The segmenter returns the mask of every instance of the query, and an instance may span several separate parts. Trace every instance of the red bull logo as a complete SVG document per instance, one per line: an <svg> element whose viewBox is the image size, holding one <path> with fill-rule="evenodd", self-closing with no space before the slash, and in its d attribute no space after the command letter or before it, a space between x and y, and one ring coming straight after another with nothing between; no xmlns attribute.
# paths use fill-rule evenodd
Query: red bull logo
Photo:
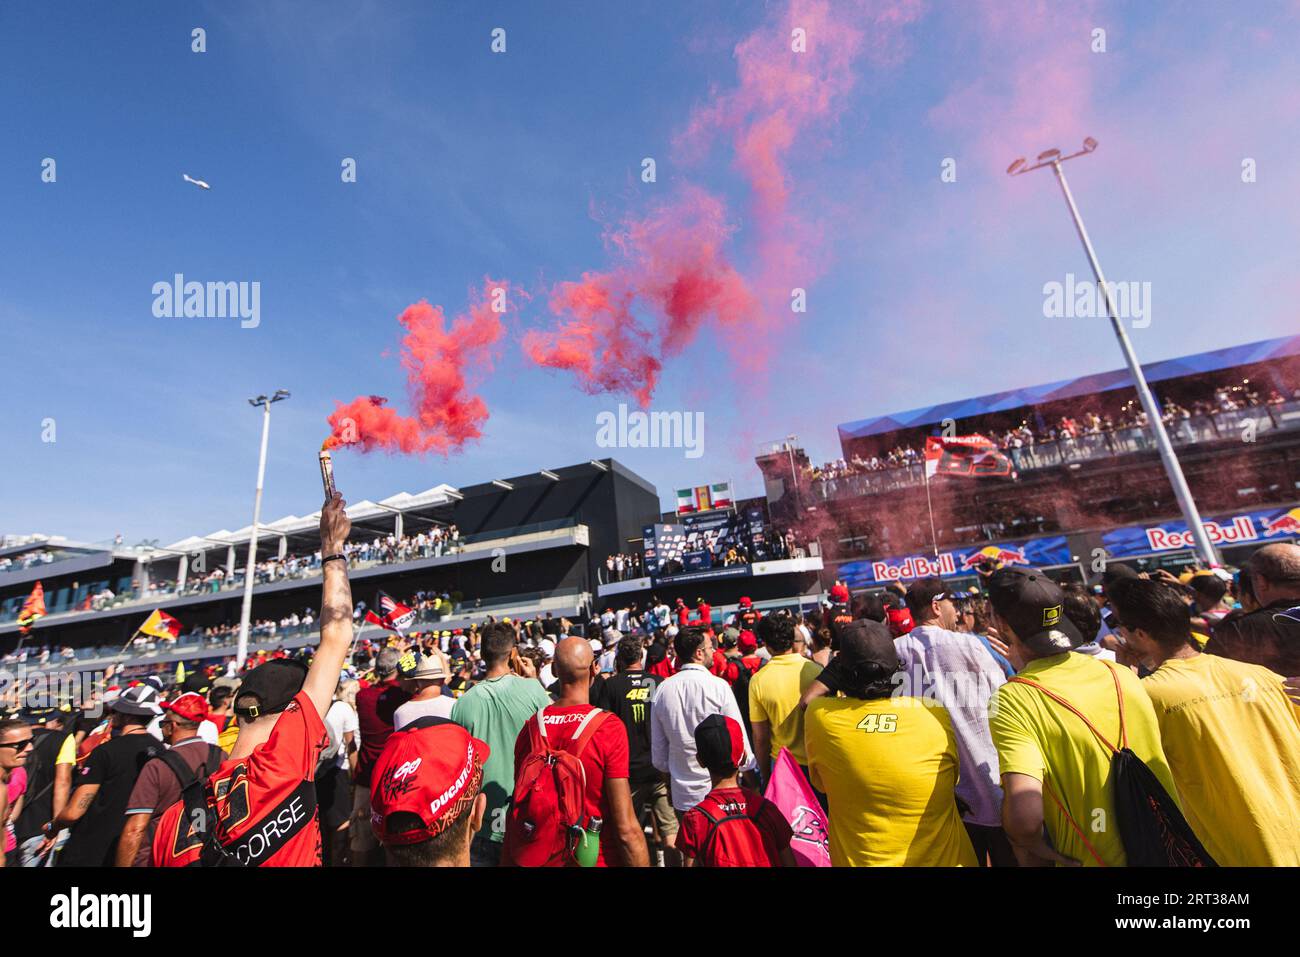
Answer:
<svg viewBox="0 0 1300 957"><path fill-rule="evenodd" d="M1262 519L1266 536L1288 535L1300 535L1300 506L1272 519Z"/></svg>
<svg viewBox="0 0 1300 957"><path fill-rule="evenodd" d="M987 546L979 550L971 553L963 561L961 567L963 571L973 570L983 563L990 562L996 565L1009 565L1013 564L1028 565L1028 560L1025 555L1023 547L1014 550L1003 548L999 546Z"/></svg>
<svg viewBox="0 0 1300 957"><path fill-rule="evenodd" d="M872 562L872 573L876 581L895 581L934 576L946 576L956 574L956 563L952 553L944 553L935 559L929 559L922 556L912 556L899 563L892 563L886 560Z"/></svg>
<svg viewBox="0 0 1300 957"><path fill-rule="evenodd" d="M1235 516L1230 525L1221 525L1213 521L1203 521L1203 527L1212 545L1229 544L1256 540L1259 536L1252 520L1249 516ZM1185 549L1196 546L1191 531L1169 530L1157 527L1145 529L1150 549L1157 550ZM1296 528L1300 532L1300 523Z"/></svg>

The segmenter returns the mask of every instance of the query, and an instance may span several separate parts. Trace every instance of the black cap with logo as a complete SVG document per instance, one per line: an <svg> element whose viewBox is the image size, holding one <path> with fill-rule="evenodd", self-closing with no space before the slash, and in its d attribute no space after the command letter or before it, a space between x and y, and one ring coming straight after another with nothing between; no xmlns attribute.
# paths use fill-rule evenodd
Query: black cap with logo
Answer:
<svg viewBox="0 0 1300 957"><path fill-rule="evenodd" d="M1059 585L1038 569L1014 566L998 569L986 582L988 598L997 614L1011 626L1020 642L1037 653L1046 655L1067 652L1084 643L1086 639L1064 613L1064 595Z"/></svg>

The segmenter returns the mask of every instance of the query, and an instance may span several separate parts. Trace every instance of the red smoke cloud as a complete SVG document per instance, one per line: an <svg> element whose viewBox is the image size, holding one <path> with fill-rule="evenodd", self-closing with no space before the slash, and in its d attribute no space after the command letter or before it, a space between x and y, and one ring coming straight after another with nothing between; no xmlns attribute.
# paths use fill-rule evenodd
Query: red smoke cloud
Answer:
<svg viewBox="0 0 1300 957"><path fill-rule="evenodd" d="M522 345L527 358L540 365L574 372L583 391L629 393L645 407L652 397L665 360L685 350L710 318L717 322L723 344L732 351L736 369L759 370L788 320L793 288L805 288L825 269L816 229L791 212L791 184L786 161L794 148L805 158L819 147L810 130L836 117L855 82L852 62L864 52L878 65L896 60L902 29L920 16L920 0L831 4L828 0L795 0L735 47L739 85L697 107L674 142L681 153L701 155L720 132L731 136L735 165L751 188L757 280L751 283L732 264L725 249L732 232L723 200L697 187L688 187L676 201L656 207L643 218L631 217L604 237L619 263L609 270L584 272L581 281L560 283L551 291L550 308L561 321L552 330L526 332ZM794 50L796 28L803 31L804 51Z"/></svg>
<svg viewBox="0 0 1300 957"><path fill-rule="evenodd" d="M469 309L446 326L442 307L423 300L407 307L397 319L406 331L401 343L401 364L407 375L408 394L415 414L406 417L387 405L384 396L363 396L338 406L328 419L332 431L326 446L355 446L366 452L381 449L392 452L447 454L461 449L468 441L480 438L489 413L482 397L471 393L465 371L489 366L493 347L505 331L495 304L500 302L503 312L510 284L485 278L481 296L472 300Z"/></svg>
<svg viewBox="0 0 1300 957"><path fill-rule="evenodd" d="M584 273L580 281L559 283L552 289L549 306L561 322L551 331L528 330L521 343L526 356L538 365L575 372L581 388L588 393L631 393L643 407L650 403L665 358L678 354L695 338L704 322L714 317L722 328L738 329L755 318L759 311L757 299L744 279L728 261L723 249L731 233L722 201L700 189L687 188L675 201L655 207L645 218L625 220L619 227L605 231L605 243L619 261L611 271ZM634 306L650 321L649 329L636 318Z"/></svg>

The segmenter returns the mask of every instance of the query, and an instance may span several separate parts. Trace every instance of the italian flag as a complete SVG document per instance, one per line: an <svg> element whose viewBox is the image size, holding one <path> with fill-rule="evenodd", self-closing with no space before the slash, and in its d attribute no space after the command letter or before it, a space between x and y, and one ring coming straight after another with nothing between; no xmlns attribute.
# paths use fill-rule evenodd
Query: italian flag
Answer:
<svg viewBox="0 0 1300 957"><path fill-rule="evenodd" d="M710 489L712 504L714 508L731 508L733 504L730 482L711 484Z"/></svg>
<svg viewBox="0 0 1300 957"><path fill-rule="evenodd" d="M676 490L677 507L676 508L677 514L691 513L697 511L695 490L690 488Z"/></svg>

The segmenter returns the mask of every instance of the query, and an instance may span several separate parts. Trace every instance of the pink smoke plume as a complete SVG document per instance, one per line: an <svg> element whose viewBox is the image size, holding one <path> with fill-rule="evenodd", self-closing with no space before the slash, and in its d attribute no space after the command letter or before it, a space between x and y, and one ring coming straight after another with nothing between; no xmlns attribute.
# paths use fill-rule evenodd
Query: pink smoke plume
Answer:
<svg viewBox="0 0 1300 957"><path fill-rule="evenodd" d="M606 246L619 260L611 269L584 272L580 281L558 283L550 294L550 309L561 320L552 330L526 332L522 344L526 357L541 366L574 372L583 391L626 393L648 406L666 360L688 348L708 321L715 320L736 367L750 373L765 366L769 350L788 321L792 290L806 285L826 268L816 228L791 212L792 186L786 160L796 144L805 157L818 145L811 131L837 117L855 80L852 62L865 52L878 65L896 59L903 29L920 16L920 0L868 1L834 4L827 0L795 0L735 47L739 85L726 92L713 91L674 140L680 152L700 156L719 133L731 135L735 165L751 189L756 279L750 282L733 265L726 248L732 233L724 200L698 187L686 187L677 200L656 207L643 217L629 216L618 229L605 232Z"/></svg>
<svg viewBox="0 0 1300 957"><path fill-rule="evenodd" d="M490 415L482 397L471 392L466 370L489 367L493 348L505 331L499 315L505 311L510 284L485 278L482 294L472 299L468 310L446 325L442 308L423 300L407 307L397 319L406 331L401 343L401 364L406 373L408 392L414 414L406 417L387 405L386 397L364 395L345 404L339 403L327 419L332 430L325 447L354 446L365 452L381 449L389 452L447 454L482 436L482 427Z"/></svg>
<svg viewBox="0 0 1300 957"><path fill-rule="evenodd" d="M895 63L903 44L903 29L920 17L922 6L919 0L847 3L824 0L793 0L762 27L735 45L738 86L725 92L714 91L708 101L694 110L686 127L675 137L675 144L686 156L699 155L720 132L731 136L734 164L750 186L757 237L756 248L765 304L772 308L777 297L789 297L791 287L805 285L825 269L818 230L791 211L792 181L787 161L797 143L801 159L810 158L824 143L824 128L839 117L857 80L855 63L864 56L875 66Z"/></svg>
<svg viewBox="0 0 1300 957"><path fill-rule="evenodd" d="M729 262L723 249L731 233L722 200L698 188L686 188L671 202L654 207L645 218L629 219L604 234L605 244L619 262L609 271L584 273L580 281L557 283L551 293L549 307L561 322L551 331L530 330L523 336L522 347L528 359L542 366L575 372L581 389L589 393L631 393L643 407L649 405L665 359L678 354L693 341L703 324L713 317L723 329L738 329L758 315L758 301L745 280ZM633 312L636 307L652 323L648 329Z"/></svg>

